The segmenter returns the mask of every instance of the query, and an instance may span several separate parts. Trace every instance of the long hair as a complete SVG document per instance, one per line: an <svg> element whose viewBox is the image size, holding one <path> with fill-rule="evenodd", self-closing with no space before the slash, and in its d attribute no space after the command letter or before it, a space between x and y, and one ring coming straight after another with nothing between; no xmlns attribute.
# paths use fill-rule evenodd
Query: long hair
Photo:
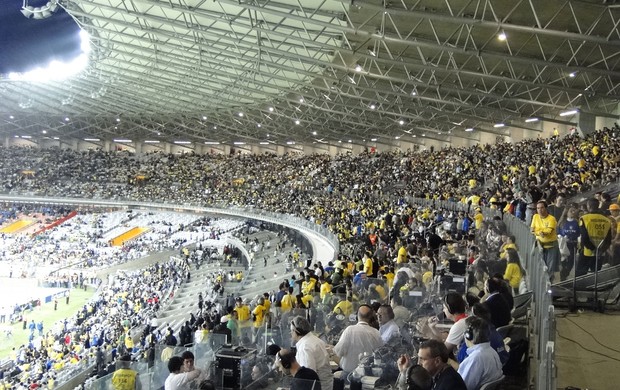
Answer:
<svg viewBox="0 0 620 390"><path fill-rule="evenodd" d="M510 248L506 250L507 256L507 262L510 263L516 263L519 267L523 276L525 275L525 271L520 261L520 257L518 253L515 249L511 248Z"/></svg>

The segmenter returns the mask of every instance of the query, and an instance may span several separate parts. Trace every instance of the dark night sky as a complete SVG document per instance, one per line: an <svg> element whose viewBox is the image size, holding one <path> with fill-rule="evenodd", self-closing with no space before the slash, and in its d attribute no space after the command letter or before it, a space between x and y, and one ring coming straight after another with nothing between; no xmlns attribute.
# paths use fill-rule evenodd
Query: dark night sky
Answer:
<svg viewBox="0 0 620 390"><path fill-rule="evenodd" d="M73 19L60 7L50 18L37 20L32 18L26 18L20 11L24 0L0 0L0 74L5 74L11 72L22 72L30 70L38 66L45 66L52 60L67 61L73 59L81 53L80 46L79 28ZM29 0L28 4L34 7L46 5L47 0Z"/></svg>

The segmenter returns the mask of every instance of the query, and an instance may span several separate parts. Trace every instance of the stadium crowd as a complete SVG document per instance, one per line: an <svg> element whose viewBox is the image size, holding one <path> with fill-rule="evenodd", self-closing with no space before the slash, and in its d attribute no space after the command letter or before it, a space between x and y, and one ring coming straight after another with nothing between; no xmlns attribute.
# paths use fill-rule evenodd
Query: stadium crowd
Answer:
<svg viewBox="0 0 620 390"><path fill-rule="evenodd" d="M383 194L410 195L459 201L470 196L477 196L487 205L492 199L523 200L529 206L538 194L551 203L558 194L570 195L612 182L618 177L620 150L618 128L606 128L584 137L572 136L527 140L513 144L503 143L465 148L445 148L440 151L364 153L357 156L339 155L332 158L326 155L248 155L194 154L168 155L156 152L136 157L125 152L81 151L9 147L0 156L0 183L6 192L50 196L59 196L172 202L182 204L254 206L263 209L315 218L335 230L345 230L340 212L348 213L352 202L360 212L375 213L370 196Z"/></svg>
<svg viewBox="0 0 620 390"><path fill-rule="evenodd" d="M345 373L351 373L359 362L359 352L371 353L398 334L392 322L406 323L416 302L407 303L415 289L430 291L438 268L448 267L450 258L465 259L471 266L470 287L478 289L479 294L445 294L442 300L443 315L455 323L447 334L438 327L435 315L419 327L438 341L420 345L417 361L432 375L435 388L475 389L502 376L501 345L494 345L495 328L509 323L513 292L520 291L523 272L514 241L499 218L485 221L478 205L499 208L532 224L534 232L542 237L551 233L536 231L539 218L546 218L549 209L570 222L579 216L577 206L566 207L556 200L613 182L618 178L620 159L619 128L599 130L585 137L572 136L432 151L329 156L269 155L165 155L158 153L135 156L100 151L36 150L10 148L1 154L5 190L21 193L200 204L249 206L305 217L336 232L344 245L336 261L308 264L294 276L282 281L277 292L268 292L248 306L240 299L217 306L215 296L211 306L195 320L189 320L187 334L194 334L205 327L247 344L258 343L265 320L291 334L291 340L281 338L281 344L298 343L320 324L334 328L332 319L309 314L313 306L327 303L333 318L358 312L357 323L346 328L334 346L313 343L315 350L298 350L299 365L315 370L326 387L317 355L338 361ZM471 204L471 211L455 213L408 203L403 197L411 195ZM446 365L450 351L461 360L458 373ZM403 375L409 375L409 357L404 356L397 361ZM32 176L6 171L11 166L35 172ZM600 204L613 210L610 200L601 195ZM473 364L474 359L484 359L484 365ZM546 207L556 202L560 211ZM480 295L483 304L475 309ZM541 240L541 244L545 247L551 241ZM545 200L543 212L537 208Z"/></svg>
<svg viewBox="0 0 620 390"><path fill-rule="evenodd" d="M37 335L33 333L28 344L14 349L12 356L15 365L11 367L9 372L3 372L1 383L2 388L28 389L35 388L55 388L56 380L65 370L84 361L95 362L98 369L104 370L109 356L113 359L122 352L133 349L133 339L137 336L131 333L135 327L149 321L153 314L159 310L161 304L174 295L175 291L185 279L188 266L185 262L172 261L161 264L157 263L145 269L128 272L119 272L112 282L99 291L97 296L72 317L54 324L45 334Z"/></svg>
<svg viewBox="0 0 620 390"><path fill-rule="evenodd" d="M93 282L93 270L125 262L143 257L151 253L166 250L175 250L187 245L198 243L223 250L224 238L229 237L232 231L243 225L241 222L179 213L103 212L80 211L76 216L51 229L31 234L0 234L0 251L2 264L7 276L18 277L44 277L49 286L68 287L71 277L84 272L88 282ZM8 209L13 215L12 220L23 218L34 219L40 212L47 219L55 219L68 214L68 209L48 207L35 209L31 206L11 205ZM149 231L130 241L118 246L111 244L112 239L134 226L148 226ZM61 272L54 272L63 268Z"/></svg>

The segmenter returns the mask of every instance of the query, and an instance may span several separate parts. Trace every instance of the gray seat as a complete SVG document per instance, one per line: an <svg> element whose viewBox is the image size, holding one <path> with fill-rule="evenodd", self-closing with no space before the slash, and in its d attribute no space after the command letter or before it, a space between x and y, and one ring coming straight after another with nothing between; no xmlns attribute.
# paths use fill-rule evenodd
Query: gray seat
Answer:
<svg viewBox="0 0 620 390"><path fill-rule="evenodd" d="M531 301L533 296L533 292L526 292L528 293L518 295L514 297L514 307L511 314L513 319L518 319L527 315L527 312L530 306Z"/></svg>
<svg viewBox="0 0 620 390"><path fill-rule="evenodd" d="M497 330L497 331L502 338L503 339L507 337L507 336L510 332L513 329L514 325L510 324L495 329Z"/></svg>
<svg viewBox="0 0 620 390"><path fill-rule="evenodd" d="M498 389L498 386L502 383L505 378L505 377L503 374L502 377L494 381L488 382L484 384L480 387L480 390L494 390Z"/></svg>

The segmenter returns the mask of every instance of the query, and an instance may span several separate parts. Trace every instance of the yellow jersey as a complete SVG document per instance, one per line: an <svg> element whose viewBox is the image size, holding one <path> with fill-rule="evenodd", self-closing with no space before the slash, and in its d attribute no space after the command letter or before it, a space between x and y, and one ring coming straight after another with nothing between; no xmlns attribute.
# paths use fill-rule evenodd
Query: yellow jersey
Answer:
<svg viewBox="0 0 620 390"><path fill-rule="evenodd" d="M115 371L112 377L112 390L134 390L136 383L137 372L130 369L122 368Z"/></svg>
<svg viewBox="0 0 620 390"><path fill-rule="evenodd" d="M540 244L542 244L543 248L548 248L554 245L557 241L557 222L554 216L550 214L543 218L538 214L534 214L532 220L531 227L532 231L535 235Z"/></svg>
<svg viewBox="0 0 620 390"><path fill-rule="evenodd" d="M596 255L596 248L601 245L602 251L605 251L608 247L608 245L601 244L606 238L611 239L611 233L612 223L610 219L604 215L593 213L589 213L581 216L579 223L580 228L585 228L587 235L587 237L582 236L583 255L591 257ZM589 245L592 248L588 248Z"/></svg>

